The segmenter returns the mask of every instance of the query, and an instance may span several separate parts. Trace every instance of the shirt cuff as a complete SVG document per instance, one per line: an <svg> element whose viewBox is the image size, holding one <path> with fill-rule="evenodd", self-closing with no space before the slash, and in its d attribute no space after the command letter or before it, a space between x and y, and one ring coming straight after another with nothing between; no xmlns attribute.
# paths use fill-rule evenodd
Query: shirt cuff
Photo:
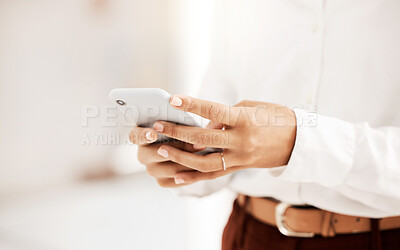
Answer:
<svg viewBox="0 0 400 250"><path fill-rule="evenodd" d="M342 183L352 168L355 148L355 129L353 124L337 119L307 112L302 109L293 109L296 116L297 123L296 142L291 157L287 166L270 169L272 175L283 180L290 181L308 183L315 183L329 187L336 186Z"/></svg>

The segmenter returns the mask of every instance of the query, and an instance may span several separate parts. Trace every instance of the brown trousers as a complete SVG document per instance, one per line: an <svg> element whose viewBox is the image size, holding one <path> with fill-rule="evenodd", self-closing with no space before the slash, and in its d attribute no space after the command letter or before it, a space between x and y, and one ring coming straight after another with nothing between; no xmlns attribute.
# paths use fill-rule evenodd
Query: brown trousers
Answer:
<svg viewBox="0 0 400 250"><path fill-rule="evenodd" d="M320 236L316 236L312 238L306 238L288 237L281 234L276 227L270 226L259 221L249 214L235 201L233 205L233 210L226 226L224 230L222 242L222 250L301 250L335 250L340 249L347 250L377 250L381 249L388 250L400 250L400 229L384 231L379 231L377 220L371 220L372 232L366 233L339 235L329 238L325 238Z"/></svg>

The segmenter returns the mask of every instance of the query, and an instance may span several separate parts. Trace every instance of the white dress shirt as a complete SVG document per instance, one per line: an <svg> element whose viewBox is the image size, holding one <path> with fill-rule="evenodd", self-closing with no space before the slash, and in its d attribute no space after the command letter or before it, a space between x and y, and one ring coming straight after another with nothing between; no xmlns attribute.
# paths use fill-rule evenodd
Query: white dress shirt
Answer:
<svg viewBox="0 0 400 250"><path fill-rule="evenodd" d="M213 41L213 55L208 72L200 89L199 97L231 105L245 99L282 104L294 108L298 123L296 142L288 165L272 169L254 168L240 171L215 180L196 183L179 189L181 194L203 196L224 187L252 196L267 196L295 204L309 204L319 208L345 214L370 217L400 216L400 1L396 0L237 0L216 1Z"/></svg>

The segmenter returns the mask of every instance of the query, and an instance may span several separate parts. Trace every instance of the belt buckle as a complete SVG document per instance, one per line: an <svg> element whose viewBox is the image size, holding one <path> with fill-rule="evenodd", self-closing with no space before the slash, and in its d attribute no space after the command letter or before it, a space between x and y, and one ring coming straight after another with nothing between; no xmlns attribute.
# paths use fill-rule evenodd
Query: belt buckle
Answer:
<svg viewBox="0 0 400 250"><path fill-rule="evenodd" d="M286 203L281 202L276 205L275 210L275 221L278 229L283 235L292 237L296 237L309 238L314 237L315 233L313 232L296 232L291 230L286 227L285 219L285 213L287 209L291 207L291 205Z"/></svg>

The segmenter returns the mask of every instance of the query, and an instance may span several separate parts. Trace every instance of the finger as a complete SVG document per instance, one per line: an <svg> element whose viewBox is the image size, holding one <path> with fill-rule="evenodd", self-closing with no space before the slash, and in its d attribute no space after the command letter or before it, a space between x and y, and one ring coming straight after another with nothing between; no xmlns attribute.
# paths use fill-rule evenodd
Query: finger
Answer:
<svg viewBox="0 0 400 250"><path fill-rule="evenodd" d="M226 171L222 170L217 171L213 172L205 173L197 171L187 171L179 172L174 176L175 183L180 184L184 184L182 183L188 184L198 182L198 181L209 180L215 179L239 170L247 168L243 166L236 166L228 169Z"/></svg>
<svg viewBox="0 0 400 250"><path fill-rule="evenodd" d="M139 146L137 156L139 162L147 166L149 164L163 162L168 161L168 159L157 154L157 151L160 146L161 145L155 144L154 145L144 146Z"/></svg>
<svg viewBox="0 0 400 250"><path fill-rule="evenodd" d="M192 97L184 96L178 96L176 95L170 98L170 105L177 109L193 113L201 116L207 119L224 124L234 126L237 120L238 113L237 112L237 108L228 106L226 105L204 100L198 99Z"/></svg>
<svg viewBox="0 0 400 250"><path fill-rule="evenodd" d="M224 125L220 123L212 121L210 121L206 127L206 129L220 129L224 128ZM193 146L194 149L203 150L207 147L203 146L205 145L195 144Z"/></svg>
<svg viewBox="0 0 400 250"><path fill-rule="evenodd" d="M154 129L161 134L165 135L172 138L192 144L205 146L209 147L224 148L229 148L232 143L233 135L230 131L226 131L211 129L206 129L181 125L174 124L169 122L159 121L154 124Z"/></svg>
<svg viewBox="0 0 400 250"><path fill-rule="evenodd" d="M178 149L169 146L163 145L158 149L157 153L163 157L169 160L177 163L192 169L197 170L201 172L210 172L217 171L223 169L222 159L220 153L213 153L205 155L198 155L191 153L182 151ZM235 159L229 157L229 154L224 153L225 160L225 164L227 168L231 167L235 165Z"/></svg>
<svg viewBox="0 0 400 250"><path fill-rule="evenodd" d="M161 145L168 145L179 149L184 151L191 152L196 152L199 150L194 149L192 145L190 144L178 141L174 141L164 144L151 144L143 145L138 147L138 159L142 164L147 165L153 163L169 161L164 157L160 156L157 152L157 151Z"/></svg>
<svg viewBox="0 0 400 250"><path fill-rule="evenodd" d="M166 162L156 163L150 164L146 166L147 173L151 176L157 178L174 178L175 175L179 172L190 171L194 171L182 165L169 161Z"/></svg>
<svg viewBox="0 0 400 250"><path fill-rule="evenodd" d="M158 137L157 133L151 128L134 127L131 131L129 135L129 137L130 141L134 144L141 145L152 143L156 141Z"/></svg>
<svg viewBox="0 0 400 250"><path fill-rule="evenodd" d="M161 179L157 179L157 184L158 182L159 186L166 188L174 188L186 185L188 185L184 183L182 184L176 184L173 178L159 178Z"/></svg>
<svg viewBox="0 0 400 250"><path fill-rule="evenodd" d="M193 147L193 145L189 143L182 141L174 139L169 142L164 144L165 145L169 145L171 146L187 152L198 152L199 150ZM157 146L162 146L160 145L159 145Z"/></svg>
<svg viewBox="0 0 400 250"><path fill-rule="evenodd" d="M206 127L208 129L221 129L225 126L223 124L218 122L212 121L210 121Z"/></svg>

